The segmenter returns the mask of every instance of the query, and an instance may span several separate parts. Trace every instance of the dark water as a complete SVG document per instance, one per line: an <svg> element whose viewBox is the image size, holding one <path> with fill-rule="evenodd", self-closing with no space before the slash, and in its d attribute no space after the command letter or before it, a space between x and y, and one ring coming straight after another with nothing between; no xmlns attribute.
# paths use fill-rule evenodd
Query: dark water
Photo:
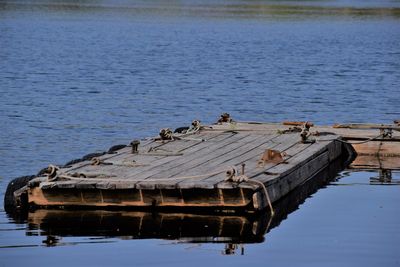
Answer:
<svg viewBox="0 0 400 267"><path fill-rule="evenodd" d="M309 120L321 124L340 122L389 122L400 117L400 1L379 1L195 1L0 1L0 190L2 197L7 184L13 177L34 173L50 163L62 163L90 152L106 150L112 144L127 143L134 138L155 135L160 128L187 125L195 117L206 123L214 122L222 112L230 112L236 120L280 121L285 120ZM27 222L16 223L0 209L0 266L19 266L27 263L68 266L72 264L87 265L202 265L211 264L240 265L247 264L289 266L297 265L366 266L400 266L398 247L400 243L399 186L370 185L370 177L377 176L374 172L341 173L339 179L315 193L291 213L282 216L281 220L255 243L244 245L244 256L237 248L235 256L221 256L225 243L187 243L184 234L194 234L168 228L161 231L140 231L149 235L140 237L133 222L145 214L79 214L71 215L39 213L31 214ZM74 227L56 227L58 215L66 223L78 221L67 216L79 216L83 225L93 229L98 224L104 232L89 231L74 232ZM180 219L183 229L211 228L203 235L210 237L215 229L204 222L212 219ZM252 225L266 225L268 218L256 218L249 221ZM158 215L148 221L151 230L159 219ZM111 218L115 223L106 224L101 218ZM235 241L234 230L229 230L227 235ZM393 172L393 179L400 179L399 173ZM227 218L234 225L238 218Z"/></svg>

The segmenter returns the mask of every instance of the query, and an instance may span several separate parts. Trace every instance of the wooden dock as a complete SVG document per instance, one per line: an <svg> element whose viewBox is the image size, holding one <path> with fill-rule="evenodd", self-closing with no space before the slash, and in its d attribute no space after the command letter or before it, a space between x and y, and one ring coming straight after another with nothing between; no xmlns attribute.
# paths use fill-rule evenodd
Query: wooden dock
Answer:
<svg viewBox="0 0 400 267"><path fill-rule="evenodd" d="M113 211L107 210L76 210L42 209L30 211L22 221L28 223L27 235L46 236L44 243L50 246L63 245L62 237L81 236L105 236L120 237L124 239L163 239L181 243L196 243L201 242L243 244L264 242L268 237L267 233L287 218L290 213L294 211L312 194L337 177L335 175L345 167L338 159L317 175L291 192L281 200L274 203L275 213L273 217L268 211L255 214L219 214L197 213L159 212L120 210Z"/></svg>
<svg viewBox="0 0 400 267"><path fill-rule="evenodd" d="M241 211L252 212L263 210L318 173L342 155L351 153L352 149L344 140L368 140L380 143L380 147L387 136L381 135L382 141L376 133L376 129L363 130L346 127L316 127L311 124L287 123L221 122L213 125L201 126L196 122L185 134L174 134L164 129L159 137L133 141L129 146L113 149L107 153L99 155L93 155L80 162L73 162L63 167L51 166L47 172L32 180L25 186L14 193L18 206L26 202L30 207L59 208L82 207L106 208L209 209L213 211ZM390 140L397 142L400 138L397 132L390 134Z"/></svg>

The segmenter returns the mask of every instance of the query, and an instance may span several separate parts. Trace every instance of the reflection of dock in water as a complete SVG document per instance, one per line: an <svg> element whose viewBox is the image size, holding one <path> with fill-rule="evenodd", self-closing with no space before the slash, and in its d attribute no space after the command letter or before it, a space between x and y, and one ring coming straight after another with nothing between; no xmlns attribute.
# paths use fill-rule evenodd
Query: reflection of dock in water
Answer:
<svg viewBox="0 0 400 267"><path fill-rule="evenodd" d="M259 214L233 215L222 215L171 213L157 213L134 211L79 210L75 211L55 210L37 210L28 214L28 235L36 235L47 236L44 242L48 245L56 245L62 237L71 236L93 236L116 237L124 239L143 239L154 238L170 240L176 240L180 242L197 243L227 243L223 254L230 254L233 250L242 248L234 244L257 243L263 242L266 234L273 228L279 225L291 212L295 211L304 200L336 177L337 173L343 169L341 161L335 162L284 198L274 204L275 214L272 218L268 211Z"/></svg>
<svg viewBox="0 0 400 267"><path fill-rule="evenodd" d="M392 170L386 169L379 169L378 171L378 175L370 178L370 184L373 185L398 185L400 184L400 180L398 179L394 179L392 176Z"/></svg>

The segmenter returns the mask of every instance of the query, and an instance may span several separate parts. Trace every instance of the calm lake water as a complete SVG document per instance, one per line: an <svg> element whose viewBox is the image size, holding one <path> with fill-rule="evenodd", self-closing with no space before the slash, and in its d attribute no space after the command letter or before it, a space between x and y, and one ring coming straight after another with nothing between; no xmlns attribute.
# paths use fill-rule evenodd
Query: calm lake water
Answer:
<svg viewBox="0 0 400 267"><path fill-rule="evenodd" d="M97 266L117 265L170 266L239 265L310 266L400 266L400 222L400 185L377 185L369 181L378 173L341 171L328 185L314 185L312 190L292 196L297 205L288 206L289 200L280 204L281 217L270 223L267 215L256 218L244 218L246 222L242 235L235 233L235 223L243 218L224 218L233 224L225 233L214 232L221 224L212 222L221 219L196 216L171 218L171 227L159 226L164 215L151 214L97 212L63 214L41 211L30 214L25 221L16 221L5 214L2 199L8 182L14 177L33 174L50 163L63 163L91 152L102 151L115 144L126 144L136 138L156 135L160 128L186 126L195 118L207 123L215 122L221 113L228 112L236 119L278 122L285 120L309 120L319 124L331 124L335 122L376 122L389 123L400 116L400 0L279 1L211 0L164 1L160 0L132 1L116 0L0 1L0 266L21 266L25 264L68 266L74 265ZM244 243L242 256L240 244L231 257L222 253L227 243ZM393 171L393 180L399 181L400 174ZM137 221L140 217L146 224L138 226Z"/></svg>

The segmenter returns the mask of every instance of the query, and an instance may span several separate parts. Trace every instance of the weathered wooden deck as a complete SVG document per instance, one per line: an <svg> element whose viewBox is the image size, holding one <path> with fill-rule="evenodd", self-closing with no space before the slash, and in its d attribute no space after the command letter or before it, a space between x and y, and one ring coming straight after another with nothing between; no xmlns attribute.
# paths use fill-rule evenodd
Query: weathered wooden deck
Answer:
<svg viewBox="0 0 400 267"><path fill-rule="evenodd" d="M318 135L310 136L306 142L302 142L299 133L287 131L290 127L280 124L238 123L224 123L203 127L194 133L181 136L174 140L159 140L153 139L141 140L136 153L130 145L111 154L105 154L94 159L81 162L60 168L54 176L37 178L29 182L26 192L29 205L43 207L57 206L62 207L142 207L208 208L215 210L244 210L250 212L265 209L268 205L268 197L273 203L322 170L343 153L343 143L338 141L342 137L333 133L331 127L329 133L320 130ZM273 150L273 157L267 157L266 150Z"/></svg>

